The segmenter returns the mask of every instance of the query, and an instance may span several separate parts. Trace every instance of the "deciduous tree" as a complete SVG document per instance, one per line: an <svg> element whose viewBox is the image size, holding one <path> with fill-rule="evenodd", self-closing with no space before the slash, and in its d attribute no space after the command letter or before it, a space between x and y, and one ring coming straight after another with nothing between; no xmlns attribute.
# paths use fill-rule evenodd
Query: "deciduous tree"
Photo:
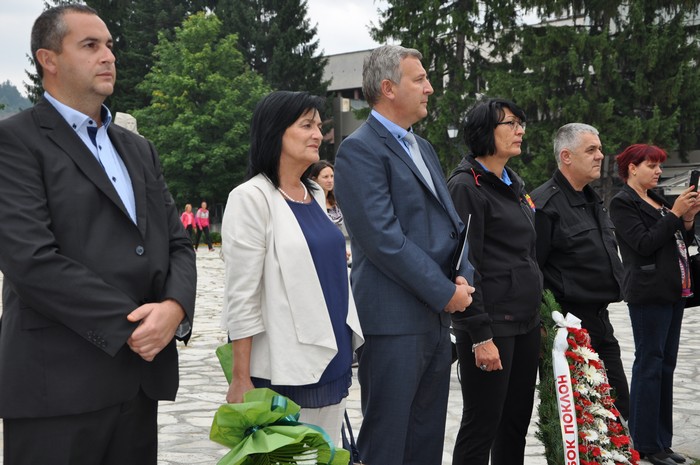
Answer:
<svg viewBox="0 0 700 465"><path fill-rule="evenodd" d="M208 0L86 0L85 3L96 9L107 25L114 39L118 73L114 94L110 97L109 104L113 111L129 112L146 106L150 103L149 96L140 91L138 87L153 65L153 51L161 33L171 40L174 36L174 28L181 25L184 19L193 13L204 10Z"/></svg>
<svg viewBox="0 0 700 465"><path fill-rule="evenodd" d="M49 0L44 2L45 8L72 3L84 3L96 10L107 26L113 38L115 55L117 59L117 80L114 94L106 101L112 111L129 112L147 106L150 102L147 95L139 91L138 86L149 71L153 63L152 53L160 32L172 39L175 27L180 25L188 15L209 7L212 0L87 0L83 2L78 0ZM31 70L27 72L31 84L25 86L31 100L36 102L43 93L38 76L35 72L32 60L29 56Z"/></svg>
<svg viewBox="0 0 700 465"><path fill-rule="evenodd" d="M259 75L248 67L236 45L236 35L221 35L221 21L212 14L197 13L186 20L182 27L175 29L175 37L172 41L162 34L155 50L156 62L140 88L151 97L151 105L133 114L138 118L139 131L153 142L159 150L166 179L178 203L199 203L200 199L206 200L212 205L225 202L228 192L245 178L249 141L249 125L254 107L258 100L270 90Z"/></svg>

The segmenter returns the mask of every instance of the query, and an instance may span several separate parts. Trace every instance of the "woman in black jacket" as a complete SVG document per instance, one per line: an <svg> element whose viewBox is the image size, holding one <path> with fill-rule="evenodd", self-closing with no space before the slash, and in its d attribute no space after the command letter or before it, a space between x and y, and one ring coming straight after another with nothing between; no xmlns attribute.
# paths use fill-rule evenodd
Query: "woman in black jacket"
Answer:
<svg viewBox="0 0 700 465"><path fill-rule="evenodd" d="M453 454L453 465L487 465L491 454L491 465L523 465L526 434L532 412L540 345L539 312L542 290L542 277L536 260L535 249L534 206L525 191L523 182L515 172L505 166L510 158L520 155L525 126L525 113L513 103L500 99L491 99L480 103L470 110L464 128L464 139L471 152L459 165L448 180L448 186L458 212L468 226L469 258L476 269L474 300L467 312L453 317L462 386L463 415Z"/></svg>
<svg viewBox="0 0 700 465"><path fill-rule="evenodd" d="M626 183L610 204L611 219L614 223L624 266L623 293L628 304L635 345L635 358L632 371L629 426L635 448L653 464L672 465L686 461L682 456L672 451L672 407L673 375L676 364L685 299L692 294L689 273L687 247L693 240L694 218L700 207L695 186L684 190L671 206L664 198L653 191L662 172L661 165L668 157L663 150L655 146L637 144L627 147L617 158L619 175Z"/></svg>

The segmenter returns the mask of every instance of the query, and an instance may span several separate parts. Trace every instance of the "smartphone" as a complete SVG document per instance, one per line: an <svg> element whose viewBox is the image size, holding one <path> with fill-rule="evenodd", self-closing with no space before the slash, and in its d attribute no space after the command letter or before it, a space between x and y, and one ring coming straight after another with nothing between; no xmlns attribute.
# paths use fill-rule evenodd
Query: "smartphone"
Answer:
<svg viewBox="0 0 700 465"><path fill-rule="evenodd" d="M697 190L698 192L698 183L700 180L700 171L698 170L692 170L690 174L690 178L688 186L694 186L696 192Z"/></svg>

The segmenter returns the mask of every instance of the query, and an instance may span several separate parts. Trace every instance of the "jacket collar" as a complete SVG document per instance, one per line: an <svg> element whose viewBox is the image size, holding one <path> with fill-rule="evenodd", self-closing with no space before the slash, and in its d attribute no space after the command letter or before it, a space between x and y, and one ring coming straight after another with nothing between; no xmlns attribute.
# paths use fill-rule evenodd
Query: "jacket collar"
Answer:
<svg viewBox="0 0 700 465"><path fill-rule="evenodd" d="M658 203L670 208L671 206L665 198L652 189L647 190L647 194L650 198ZM623 191L630 195L632 199L636 202L643 203L648 205L648 203L642 199L636 191L626 183L625 183L622 188Z"/></svg>
<svg viewBox="0 0 700 465"><path fill-rule="evenodd" d="M378 120L374 116L370 114L366 122L384 142L385 146L404 163L412 171L429 195L433 197L446 211L457 228L461 230L463 224L455 209L447 207L453 204L444 179L444 174L441 167L433 162L432 157L424 157L425 163L432 177L436 191L437 197L433 194L425 180L413 161L403 147L401 142ZM428 150L427 142L419 137L415 137L421 147L421 151Z"/></svg>
<svg viewBox="0 0 700 465"><path fill-rule="evenodd" d="M35 119L47 138L53 142L65 155L72 159L80 171L120 209L126 216L130 217L116 190L93 154L52 104L43 97L32 109ZM137 160L131 158L130 155L135 149L123 134L123 129L110 125L108 134L118 153L124 162L132 181L137 211L137 224L140 231L145 233L146 205L145 195L146 191L144 173Z"/></svg>
<svg viewBox="0 0 700 465"><path fill-rule="evenodd" d="M568 180L558 168L554 173L553 177L556 183L560 186L561 190L565 195L569 203L573 207L585 205L587 203L586 199L590 199L595 203L602 203L602 200L592 187L587 184L581 192L576 191L571 185ZM584 195L580 195L582 191Z"/></svg>
<svg viewBox="0 0 700 465"><path fill-rule="evenodd" d="M493 173L484 169L484 168L471 153L464 157L457 170L462 171L474 177L475 182L480 188L480 183L484 182L488 182L498 187L502 186L509 187L499 178ZM524 195L524 182L521 177L506 165L504 168L512 183L511 188L518 196Z"/></svg>
<svg viewBox="0 0 700 465"><path fill-rule="evenodd" d="M621 193L627 195L631 200L637 204L641 211L654 217L658 217L659 213L657 209L641 198L637 192L627 184L623 184ZM648 190L647 193L650 198L660 204L670 209L671 205L667 202L665 198L652 190Z"/></svg>

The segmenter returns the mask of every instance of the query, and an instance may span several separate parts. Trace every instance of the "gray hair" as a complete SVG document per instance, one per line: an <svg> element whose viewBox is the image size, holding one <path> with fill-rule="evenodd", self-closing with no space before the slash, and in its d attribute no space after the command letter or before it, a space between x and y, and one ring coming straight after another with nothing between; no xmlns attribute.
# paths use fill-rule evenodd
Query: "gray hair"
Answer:
<svg viewBox="0 0 700 465"><path fill-rule="evenodd" d="M363 77L362 88L365 99L372 108L378 102L381 95L381 82L386 79L399 84L401 77L400 62L407 57L414 57L418 59L422 59L422 54L417 50L395 45L383 45L373 50L371 53L364 61L362 77Z"/></svg>
<svg viewBox="0 0 700 465"><path fill-rule="evenodd" d="M561 127L558 131L553 141L554 153L555 159L559 168L561 164L560 152L565 149L573 150L579 143L580 136L585 133L590 133L598 136L599 132L595 127L582 123L570 123Z"/></svg>

